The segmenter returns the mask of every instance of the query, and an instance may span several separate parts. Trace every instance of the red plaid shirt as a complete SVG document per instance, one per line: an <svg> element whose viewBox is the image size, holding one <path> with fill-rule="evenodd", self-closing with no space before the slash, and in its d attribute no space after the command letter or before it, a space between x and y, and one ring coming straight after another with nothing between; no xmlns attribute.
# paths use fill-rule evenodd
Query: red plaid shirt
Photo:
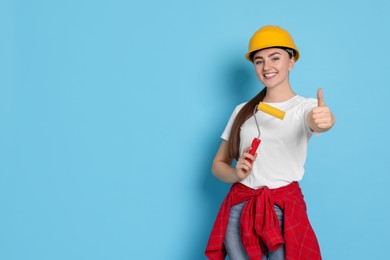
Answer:
<svg viewBox="0 0 390 260"><path fill-rule="evenodd" d="M222 204L210 236L205 253L209 259L218 260L224 260L226 255L226 250L223 243L231 207L242 202L247 201L243 209L240 222L241 226L241 239L245 249L250 259L261 259L262 255L265 251L260 240L263 242L270 251L274 251L284 243L286 247L286 260L298 260L302 259L313 260L321 259L321 256L318 242L307 216L306 207L300 187L297 181L286 186L275 189L270 189L265 187L254 190L240 183L234 184ZM276 214L273 207L274 203L284 210L284 237L282 234Z"/></svg>

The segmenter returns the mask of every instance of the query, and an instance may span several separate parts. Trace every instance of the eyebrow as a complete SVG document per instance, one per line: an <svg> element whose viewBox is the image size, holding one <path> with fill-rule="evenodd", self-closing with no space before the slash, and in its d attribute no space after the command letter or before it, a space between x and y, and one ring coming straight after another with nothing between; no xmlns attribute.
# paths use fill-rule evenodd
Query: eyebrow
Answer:
<svg viewBox="0 0 390 260"><path fill-rule="evenodd" d="M277 54L281 54L280 53L276 51L277 52L274 52L267 56L269 57L273 56ZM255 56L253 60L259 59L263 59L263 57L261 56L257 56L256 58Z"/></svg>

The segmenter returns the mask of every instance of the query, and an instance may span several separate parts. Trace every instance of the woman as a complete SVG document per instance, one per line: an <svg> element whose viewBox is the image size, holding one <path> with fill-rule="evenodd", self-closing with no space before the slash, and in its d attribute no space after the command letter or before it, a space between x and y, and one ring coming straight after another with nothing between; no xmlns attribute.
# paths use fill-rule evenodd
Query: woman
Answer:
<svg viewBox="0 0 390 260"><path fill-rule="evenodd" d="M303 177L308 142L311 136L330 130L335 123L335 119L329 108L325 105L321 88L317 92L317 99L307 99L296 94L290 86L289 75L300 55L299 51L289 33L280 27L267 25L263 27L254 34L250 41L246 58L253 63L256 74L265 87L258 95L248 102L238 105L233 112L222 135L222 142L212 164L212 173L220 180L233 184L220 209L207 246L206 255L209 259L224 259L227 253L231 259L321 259L320 250L316 237L307 217L306 206L298 183ZM260 101L284 111L285 115L283 121L256 109ZM259 126L261 143L255 155L249 153L253 138L258 136Z"/></svg>

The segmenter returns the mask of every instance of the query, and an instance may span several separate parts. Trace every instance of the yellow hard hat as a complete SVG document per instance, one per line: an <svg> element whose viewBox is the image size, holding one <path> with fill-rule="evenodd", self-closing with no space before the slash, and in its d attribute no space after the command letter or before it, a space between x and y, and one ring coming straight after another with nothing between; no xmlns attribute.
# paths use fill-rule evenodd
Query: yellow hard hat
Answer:
<svg viewBox="0 0 390 260"><path fill-rule="evenodd" d="M268 25L263 27L256 31L250 40L247 53L245 56L248 60L252 62L251 57L251 53L259 50L274 47L280 47L294 50L295 52L294 58L296 62L298 60L300 55L298 49L295 44L290 34L285 30L277 26Z"/></svg>

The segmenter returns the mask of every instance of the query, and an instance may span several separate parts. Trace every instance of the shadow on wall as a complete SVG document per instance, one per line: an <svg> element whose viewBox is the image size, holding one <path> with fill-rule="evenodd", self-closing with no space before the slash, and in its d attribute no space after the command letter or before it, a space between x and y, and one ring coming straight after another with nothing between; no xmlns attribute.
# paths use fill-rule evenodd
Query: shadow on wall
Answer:
<svg viewBox="0 0 390 260"><path fill-rule="evenodd" d="M224 115L216 114L215 118L219 118L205 130L205 134L201 138L201 145L204 149L199 157L199 171L201 176L199 186L199 193L201 204L200 210L202 211L201 218L196 221L196 225L193 229L195 234L190 235L194 238L190 250L184 259L196 260L205 259L204 253L210 233L219 209L222 202L229 190L231 185L223 182L214 177L211 172L211 164L222 140L220 137L229 117L235 106L248 100L258 93L262 89L253 89L253 81L255 78L250 66L237 60L230 61L227 66L215 66L222 69L217 74L216 86L210 94L216 97L212 99L218 101L217 107L224 111Z"/></svg>
<svg viewBox="0 0 390 260"><path fill-rule="evenodd" d="M227 76L229 79L228 88L231 93L231 97L230 98L232 102L236 105L240 103L248 101L252 98L259 92L261 91L262 87L258 89L253 88L253 81L256 79L255 72L253 71L251 66L246 65L242 64L244 65L233 67Z"/></svg>

